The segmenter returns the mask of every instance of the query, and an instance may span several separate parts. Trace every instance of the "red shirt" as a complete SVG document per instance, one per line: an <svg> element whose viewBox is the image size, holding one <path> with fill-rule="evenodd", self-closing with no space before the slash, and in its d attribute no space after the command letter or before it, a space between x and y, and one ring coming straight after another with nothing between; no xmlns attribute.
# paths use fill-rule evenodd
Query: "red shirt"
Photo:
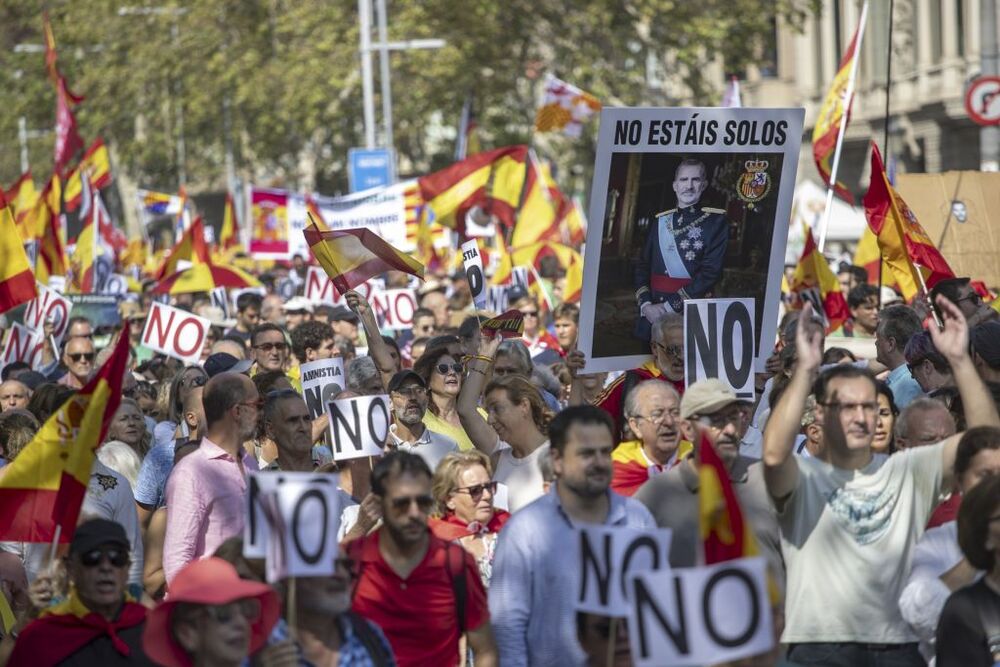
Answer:
<svg viewBox="0 0 1000 667"><path fill-rule="evenodd" d="M423 665L459 665L459 628L454 586L446 561L447 552L451 552L455 563L459 551L465 567L466 600L464 630L475 630L490 620L486 594L473 557L458 545L446 542L432 535L425 557L406 579L402 579L384 560L378 550L381 530L347 544L346 549L358 562L359 576L352 607L353 611L379 625L389 641L400 667ZM457 577L463 576L455 567L451 572Z"/></svg>

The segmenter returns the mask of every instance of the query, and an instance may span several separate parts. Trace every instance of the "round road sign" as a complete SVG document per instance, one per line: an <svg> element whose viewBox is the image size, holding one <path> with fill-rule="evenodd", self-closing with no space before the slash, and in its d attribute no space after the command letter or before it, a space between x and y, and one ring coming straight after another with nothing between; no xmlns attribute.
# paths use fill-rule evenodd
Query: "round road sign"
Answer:
<svg viewBox="0 0 1000 667"><path fill-rule="evenodd" d="M970 83L965 99L965 107L968 114L973 121L981 125L1000 125L1000 76L981 76Z"/></svg>

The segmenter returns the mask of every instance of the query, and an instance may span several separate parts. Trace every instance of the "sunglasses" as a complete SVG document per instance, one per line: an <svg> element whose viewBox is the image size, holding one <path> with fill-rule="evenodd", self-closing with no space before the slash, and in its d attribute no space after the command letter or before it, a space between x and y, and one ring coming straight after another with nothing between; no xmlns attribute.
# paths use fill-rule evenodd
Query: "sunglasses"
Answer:
<svg viewBox="0 0 1000 667"><path fill-rule="evenodd" d="M449 370L458 375L462 374L464 370L464 366L460 363L449 364L441 363L436 366L437 372L442 375L448 375Z"/></svg>
<svg viewBox="0 0 1000 667"><path fill-rule="evenodd" d="M75 362L79 362L84 359L91 362L96 358L96 354L92 352L88 353L79 353L67 354L68 358Z"/></svg>
<svg viewBox="0 0 1000 667"><path fill-rule="evenodd" d="M459 487L453 490L454 493L468 493L474 502L478 502L486 490L489 490L491 495L495 495L497 490L498 485L498 481L491 481L483 484L479 484L467 487Z"/></svg>
<svg viewBox="0 0 1000 667"><path fill-rule="evenodd" d="M254 349L259 350L265 352L277 351L281 352L286 351L288 347L286 343L282 342L278 342L272 343L264 343L254 346Z"/></svg>
<svg viewBox="0 0 1000 667"><path fill-rule="evenodd" d="M255 622L260 617L261 609L260 601L256 598L246 598L224 605L213 605L205 607L205 614L218 624L228 624L235 620L237 613L247 621L251 623Z"/></svg>
<svg viewBox="0 0 1000 667"><path fill-rule="evenodd" d="M79 558L81 565L88 568L98 566L105 557L106 557L112 566L119 568L129 565L130 561L128 552L117 549L109 549L107 550L95 549L88 552L81 554Z"/></svg>
<svg viewBox="0 0 1000 667"><path fill-rule="evenodd" d="M390 503L393 509L397 512L405 512L410 508L411 504L415 502L422 513L427 513L434 507L434 500L431 495L425 494L416 496L403 496L391 499Z"/></svg>

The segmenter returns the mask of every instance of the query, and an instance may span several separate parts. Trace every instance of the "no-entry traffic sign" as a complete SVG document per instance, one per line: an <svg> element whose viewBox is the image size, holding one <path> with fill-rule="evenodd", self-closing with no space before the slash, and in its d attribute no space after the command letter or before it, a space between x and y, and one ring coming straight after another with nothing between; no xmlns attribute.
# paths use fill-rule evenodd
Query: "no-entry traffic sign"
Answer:
<svg viewBox="0 0 1000 667"><path fill-rule="evenodd" d="M983 76L972 81L967 91L965 99L965 108L971 119L978 124L986 126L1000 124L1000 76Z"/></svg>

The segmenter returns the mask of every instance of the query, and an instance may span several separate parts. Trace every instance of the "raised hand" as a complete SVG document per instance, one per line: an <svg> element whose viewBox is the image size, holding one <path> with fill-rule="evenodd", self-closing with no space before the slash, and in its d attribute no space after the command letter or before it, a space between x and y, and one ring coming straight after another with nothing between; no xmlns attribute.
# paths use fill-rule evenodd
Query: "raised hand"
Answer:
<svg viewBox="0 0 1000 667"><path fill-rule="evenodd" d="M813 372L820 367L822 362L824 338L824 332L822 326L813 315L812 305L808 302L803 308L802 313L798 320L795 339L797 360L796 365L796 370L800 369L806 372Z"/></svg>
<svg viewBox="0 0 1000 667"><path fill-rule="evenodd" d="M585 355L580 351L576 349L572 349L567 355L564 363L570 373L571 377L576 378L578 373L584 366L586 362Z"/></svg>
<svg viewBox="0 0 1000 667"><path fill-rule="evenodd" d="M348 306L353 312L357 313L359 317L362 317L371 311L370 305L366 299L361 294L355 290L350 290L344 293L345 300Z"/></svg>
<svg viewBox="0 0 1000 667"><path fill-rule="evenodd" d="M491 358L495 358L496 352L503 339L500 333L498 332L491 338L484 336L480 337L479 349L478 353L483 356L487 356Z"/></svg>
<svg viewBox="0 0 1000 667"><path fill-rule="evenodd" d="M968 355L969 335L968 325L963 314L957 306L944 297L939 295L935 303L942 319L943 328L939 329L935 326L929 326L929 333L936 348L949 362L960 360Z"/></svg>

